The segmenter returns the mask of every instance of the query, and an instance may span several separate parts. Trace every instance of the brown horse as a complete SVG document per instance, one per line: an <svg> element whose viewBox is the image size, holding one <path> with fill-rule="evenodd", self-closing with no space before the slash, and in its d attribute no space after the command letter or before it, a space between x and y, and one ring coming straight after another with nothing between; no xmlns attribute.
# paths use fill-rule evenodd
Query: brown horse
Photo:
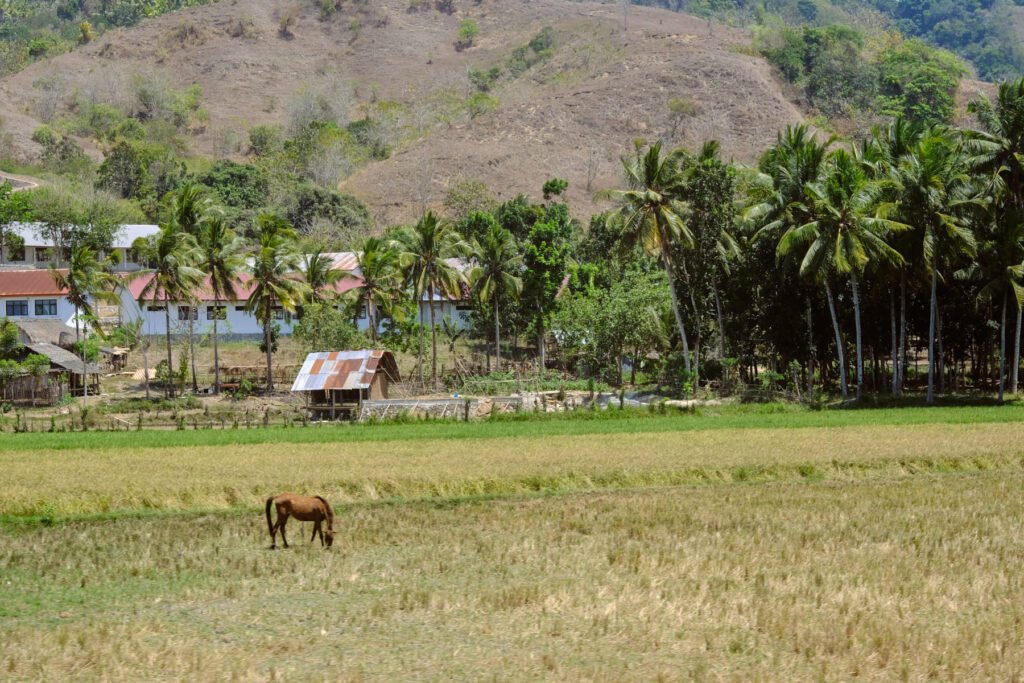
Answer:
<svg viewBox="0 0 1024 683"><path fill-rule="evenodd" d="M276 533L279 529L285 549L289 547L285 534L285 526L289 516L301 521L314 521L314 527L310 542L320 535L321 544L329 548L332 546L334 537L333 526L333 511L327 500L320 496L304 496L288 493L284 493L267 499L265 509L268 526L272 541L271 549L276 549ZM277 523L272 522L271 507L276 507L277 515ZM327 523L326 541L320 524L326 519Z"/></svg>

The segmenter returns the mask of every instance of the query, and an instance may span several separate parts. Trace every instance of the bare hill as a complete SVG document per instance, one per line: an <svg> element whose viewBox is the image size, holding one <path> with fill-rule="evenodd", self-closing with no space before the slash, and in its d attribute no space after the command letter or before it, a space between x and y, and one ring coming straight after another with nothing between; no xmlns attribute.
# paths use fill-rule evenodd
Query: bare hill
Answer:
<svg viewBox="0 0 1024 683"><path fill-rule="evenodd" d="M719 138L727 156L751 162L784 125L802 119L763 60L744 53L750 35L682 14L633 6L629 11L627 32L621 5L552 0L457 0L453 14L444 14L416 0L385 0L371 4L346 2L337 14L324 21L313 3L302 3L289 37L278 31L285 4L267 0L228 0L151 20L131 29L111 32L92 44L32 67L0 82L0 114L22 155L38 153L29 137L36 126L72 101L75 92L115 101L136 73L158 74L178 88L199 83L209 119L191 141L197 153L224 153L224 140L243 139L251 125L285 122L298 92L319 83L352 83L351 116L389 111L394 152L389 159L361 167L340 186L367 202L381 221L407 220L425 205L439 203L452 181L479 178L504 199L520 192L536 194L546 177L561 176L571 181L570 199L583 215L595 208L585 187L595 191L618 182L618 157L632 149L633 139L667 137L673 127L666 102L677 97L692 104L692 112L682 115L673 141L694 147L707 138ZM474 91L467 76L469 70L503 66L516 47L524 45L546 25L554 28L555 48L550 58L515 78L505 73L491 92L499 106L471 111L465 104ZM461 19L475 20L480 29L472 47L457 52L453 46ZM97 154L97 144L82 141Z"/></svg>

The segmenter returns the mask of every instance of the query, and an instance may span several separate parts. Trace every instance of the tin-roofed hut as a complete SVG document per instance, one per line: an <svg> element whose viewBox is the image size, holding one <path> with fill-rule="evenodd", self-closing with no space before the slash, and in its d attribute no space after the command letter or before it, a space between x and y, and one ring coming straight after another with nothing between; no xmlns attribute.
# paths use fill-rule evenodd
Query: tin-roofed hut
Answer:
<svg viewBox="0 0 1024 683"><path fill-rule="evenodd" d="M308 354L292 386L292 391L305 393L307 409L313 418L325 418L350 417L357 415L362 401L370 399L388 399L391 385L401 382L396 360L391 352L384 350L350 350L346 351L318 352Z"/></svg>

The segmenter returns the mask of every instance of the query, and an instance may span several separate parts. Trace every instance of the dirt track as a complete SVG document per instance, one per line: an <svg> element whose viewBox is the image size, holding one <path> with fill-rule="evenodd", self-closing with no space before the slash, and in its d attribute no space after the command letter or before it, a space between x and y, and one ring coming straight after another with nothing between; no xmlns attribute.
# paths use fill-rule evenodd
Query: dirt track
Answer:
<svg viewBox="0 0 1024 683"><path fill-rule="evenodd" d="M25 176L18 176L0 172L0 183L10 183L14 191L17 191L33 189L43 184L43 181Z"/></svg>

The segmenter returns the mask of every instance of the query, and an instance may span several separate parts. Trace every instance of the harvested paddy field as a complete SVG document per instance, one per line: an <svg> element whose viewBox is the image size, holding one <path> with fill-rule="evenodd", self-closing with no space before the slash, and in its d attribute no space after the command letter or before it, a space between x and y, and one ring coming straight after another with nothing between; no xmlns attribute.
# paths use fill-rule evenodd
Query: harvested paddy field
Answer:
<svg viewBox="0 0 1024 683"><path fill-rule="evenodd" d="M138 447L76 448L54 439L0 444L0 630L0 677L11 680L525 680L1020 680L1024 671L1024 429L1014 410L979 412L976 422L936 419L943 413L908 411L906 426L867 410L836 425L750 417L704 429L669 418L625 423L411 426L325 435L319 443L299 429L292 444L278 431L238 433L253 443L200 445L200 433L166 434L163 445L141 439ZM271 552L261 502L284 488L325 494L335 503L337 539L330 551L308 543L311 526L290 523L291 550Z"/></svg>

